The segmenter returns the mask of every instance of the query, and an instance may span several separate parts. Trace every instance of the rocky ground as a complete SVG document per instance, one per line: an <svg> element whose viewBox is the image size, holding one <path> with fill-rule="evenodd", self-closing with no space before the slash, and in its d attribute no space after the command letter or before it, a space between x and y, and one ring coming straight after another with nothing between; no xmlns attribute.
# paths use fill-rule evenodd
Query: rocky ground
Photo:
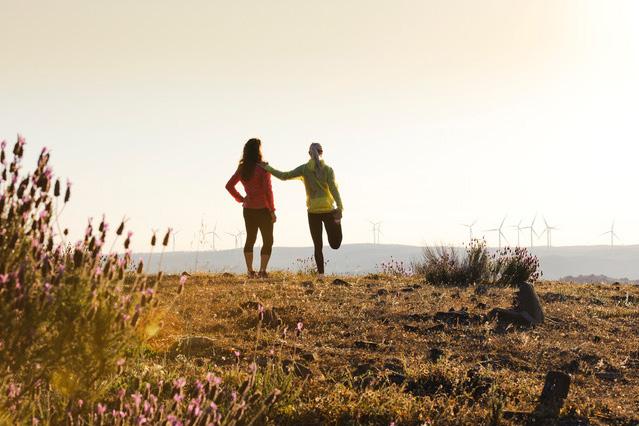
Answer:
<svg viewBox="0 0 639 426"><path fill-rule="evenodd" d="M331 277L320 283L305 275L277 273L267 280L247 280L245 276L227 274L190 276L182 295L175 297L178 277L168 277L160 289L163 327L149 343L149 361L161 360L179 374L180 369L223 369L241 363L255 362L263 368L276 368L289 373L287 395L269 416L275 424L488 424L526 424L537 407L546 374L554 369L571 375L571 387L557 424L639 424L639 285L581 285L552 282L537 283L536 288L546 313L546 323L534 328L501 327L484 317L493 307L510 307L513 289L492 287L442 287L430 285L415 277L368 276L364 277ZM453 322L436 313L452 310L469 312Z"/></svg>

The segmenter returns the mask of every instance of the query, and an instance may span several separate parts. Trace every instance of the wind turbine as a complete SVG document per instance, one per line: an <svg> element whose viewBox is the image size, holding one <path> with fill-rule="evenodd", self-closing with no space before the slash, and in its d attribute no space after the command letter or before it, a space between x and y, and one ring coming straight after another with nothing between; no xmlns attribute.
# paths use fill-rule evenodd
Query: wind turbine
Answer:
<svg viewBox="0 0 639 426"><path fill-rule="evenodd" d="M619 239L618 235L616 234L614 230L615 226L615 221L613 220L610 230L601 234L601 236L608 235L609 233L610 237L610 243L611 247L614 247L614 242L615 238Z"/></svg>
<svg viewBox="0 0 639 426"><path fill-rule="evenodd" d="M374 222L370 221L372 228L373 240L373 244L379 244L379 238L380 232L381 234L380 227L382 222Z"/></svg>
<svg viewBox="0 0 639 426"><path fill-rule="evenodd" d="M241 239L244 233L243 231L237 231L239 232L235 234L227 232L226 233L231 236L234 237L235 241L235 247L236 249L241 246L242 240L243 239Z"/></svg>
<svg viewBox="0 0 639 426"><path fill-rule="evenodd" d="M539 236L535 230L534 227L538 214L536 213L530 225L531 226L524 227L520 229L523 230L529 229L530 231L530 247L533 248L534 246L534 240L533 236L535 236L539 237Z"/></svg>
<svg viewBox="0 0 639 426"><path fill-rule="evenodd" d="M171 236L172 238L172 251L175 252L176 239L176 235L180 233L182 231L180 230L176 230L174 231L173 231Z"/></svg>
<svg viewBox="0 0 639 426"><path fill-rule="evenodd" d="M502 221L499 227L497 228L487 230L484 232L497 232L498 236L499 245L499 249L501 249L502 245L502 238L504 238L508 244L508 241L505 235L502 230L507 217L508 216L505 216Z"/></svg>
<svg viewBox="0 0 639 426"><path fill-rule="evenodd" d="M218 239L220 238L216 231L217 226L217 222L212 231L206 233L205 235L212 235L211 240L211 246L213 251L216 251L215 239L217 238Z"/></svg>
<svg viewBox="0 0 639 426"><path fill-rule="evenodd" d="M558 230L558 228L554 226L550 226L547 221L545 217L543 219L546 226L544 230L539 236L540 237L544 235L545 232L547 236L547 247L550 248L552 247L552 231L554 230Z"/></svg>
<svg viewBox="0 0 639 426"><path fill-rule="evenodd" d="M517 247L521 247L520 240L521 231L528 228L526 228L521 226L523 221L523 220L524 219L520 220L518 224L514 226L512 226L512 228L517 230Z"/></svg>
<svg viewBox="0 0 639 426"><path fill-rule="evenodd" d="M463 224L461 225L469 229L469 241L472 241L473 239L473 228L477 222L477 219L470 224Z"/></svg>

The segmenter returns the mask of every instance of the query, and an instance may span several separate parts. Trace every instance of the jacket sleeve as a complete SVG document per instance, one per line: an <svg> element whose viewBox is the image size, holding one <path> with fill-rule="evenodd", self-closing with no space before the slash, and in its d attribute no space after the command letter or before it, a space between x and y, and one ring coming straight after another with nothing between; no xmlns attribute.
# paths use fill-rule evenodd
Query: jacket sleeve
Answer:
<svg viewBox="0 0 639 426"><path fill-rule="evenodd" d="M240 181L240 177L239 172L236 172L229 180L226 185L226 189L233 197L237 202L242 203L244 202L244 197L236 190L236 186L239 181Z"/></svg>
<svg viewBox="0 0 639 426"><path fill-rule="evenodd" d="M271 177L270 173L266 172L264 173L265 177L266 191L267 198L267 202L269 210L274 211L276 210L274 204L274 198L272 188Z"/></svg>
<svg viewBox="0 0 639 426"><path fill-rule="evenodd" d="M328 171L328 184L331 194L335 200L339 210L343 210L343 205L340 193L337 185L335 181L335 176L334 172L331 167Z"/></svg>
<svg viewBox="0 0 639 426"><path fill-rule="evenodd" d="M287 172L283 172L275 169L268 164L264 166L265 170L277 178L281 180L289 180L302 177L305 165L301 165L293 170Z"/></svg>

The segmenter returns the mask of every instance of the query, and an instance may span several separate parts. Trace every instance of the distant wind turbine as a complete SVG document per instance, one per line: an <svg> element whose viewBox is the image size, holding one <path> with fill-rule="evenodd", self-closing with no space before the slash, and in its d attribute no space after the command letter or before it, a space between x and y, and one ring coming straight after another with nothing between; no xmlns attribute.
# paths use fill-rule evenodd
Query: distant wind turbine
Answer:
<svg viewBox="0 0 639 426"><path fill-rule="evenodd" d="M545 233L547 237L547 247L550 248L552 247L552 231L557 230L558 230L558 228L554 226L550 226L547 221L545 217L542 219L544 220L545 228L541 234L540 233L539 237L542 237Z"/></svg>
<svg viewBox="0 0 639 426"><path fill-rule="evenodd" d="M498 228L490 229L489 229L484 232L496 232L498 236L499 245L499 249L501 249L502 245L502 238L506 240L507 244L509 242L508 241L504 233L503 232L503 227L506 220L507 216L505 216L502 221L499 227Z"/></svg>
<svg viewBox="0 0 639 426"><path fill-rule="evenodd" d="M219 239L219 236L216 231L217 226L217 222L212 231L205 233L205 236L211 235L211 246L213 251L216 251L216 244L215 242L216 238Z"/></svg>
<svg viewBox="0 0 639 426"><path fill-rule="evenodd" d="M473 239L473 228L476 224L477 223L477 219L470 224L463 224L461 225L469 229L469 241L472 241Z"/></svg>
<svg viewBox="0 0 639 426"><path fill-rule="evenodd" d="M521 228L521 230L524 230L529 229L530 231L530 247L533 248L534 246L534 236L539 237L539 236L535 230L534 226L537 218L539 214L536 213L530 225L526 227Z"/></svg>
<svg viewBox="0 0 639 426"><path fill-rule="evenodd" d="M180 230L176 230L171 233L172 240L172 251L175 252L176 240L176 235L180 233L182 231Z"/></svg>
<svg viewBox="0 0 639 426"><path fill-rule="evenodd" d="M512 228L517 230L517 247L521 247L520 241L521 231L527 229L526 227L521 227L523 220L524 219L520 220L518 224L514 226L512 226Z"/></svg>
<svg viewBox="0 0 639 426"><path fill-rule="evenodd" d="M373 244L379 244L380 239L379 237L381 233L381 226L382 222L374 222L370 221L370 222L372 226Z"/></svg>
<svg viewBox="0 0 639 426"><path fill-rule="evenodd" d="M611 247L614 247L614 243L615 239L619 239L618 235L616 234L614 230L615 228L615 221L613 221L611 226L610 230L601 234L601 236L608 235L610 235L610 243Z"/></svg>
<svg viewBox="0 0 639 426"><path fill-rule="evenodd" d="M227 232L226 233L231 236L234 237L235 241L235 247L236 249L240 247L242 242L242 237L244 234L244 232L242 231L237 231L239 232L235 234Z"/></svg>

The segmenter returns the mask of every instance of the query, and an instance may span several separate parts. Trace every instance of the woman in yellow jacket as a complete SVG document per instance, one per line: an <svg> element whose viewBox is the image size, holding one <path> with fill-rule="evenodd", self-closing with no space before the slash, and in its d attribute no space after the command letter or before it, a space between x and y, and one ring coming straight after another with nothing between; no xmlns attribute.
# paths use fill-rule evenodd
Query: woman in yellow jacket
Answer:
<svg viewBox="0 0 639 426"><path fill-rule="evenodd" d="M314 246L314 255L320 280L324 276L323 235L323 226L326 230L330 246L334 249L338 249L341 245L342 239L342 233L341 222L343 205L335 179L334 171L321 158L323 154L322 146L318 143L312 143L309 149L310 161L288 172L282 172L275 169L266 163L261 164L265 170L280 180L302 179L306 190L309 226Z"/></svg>

